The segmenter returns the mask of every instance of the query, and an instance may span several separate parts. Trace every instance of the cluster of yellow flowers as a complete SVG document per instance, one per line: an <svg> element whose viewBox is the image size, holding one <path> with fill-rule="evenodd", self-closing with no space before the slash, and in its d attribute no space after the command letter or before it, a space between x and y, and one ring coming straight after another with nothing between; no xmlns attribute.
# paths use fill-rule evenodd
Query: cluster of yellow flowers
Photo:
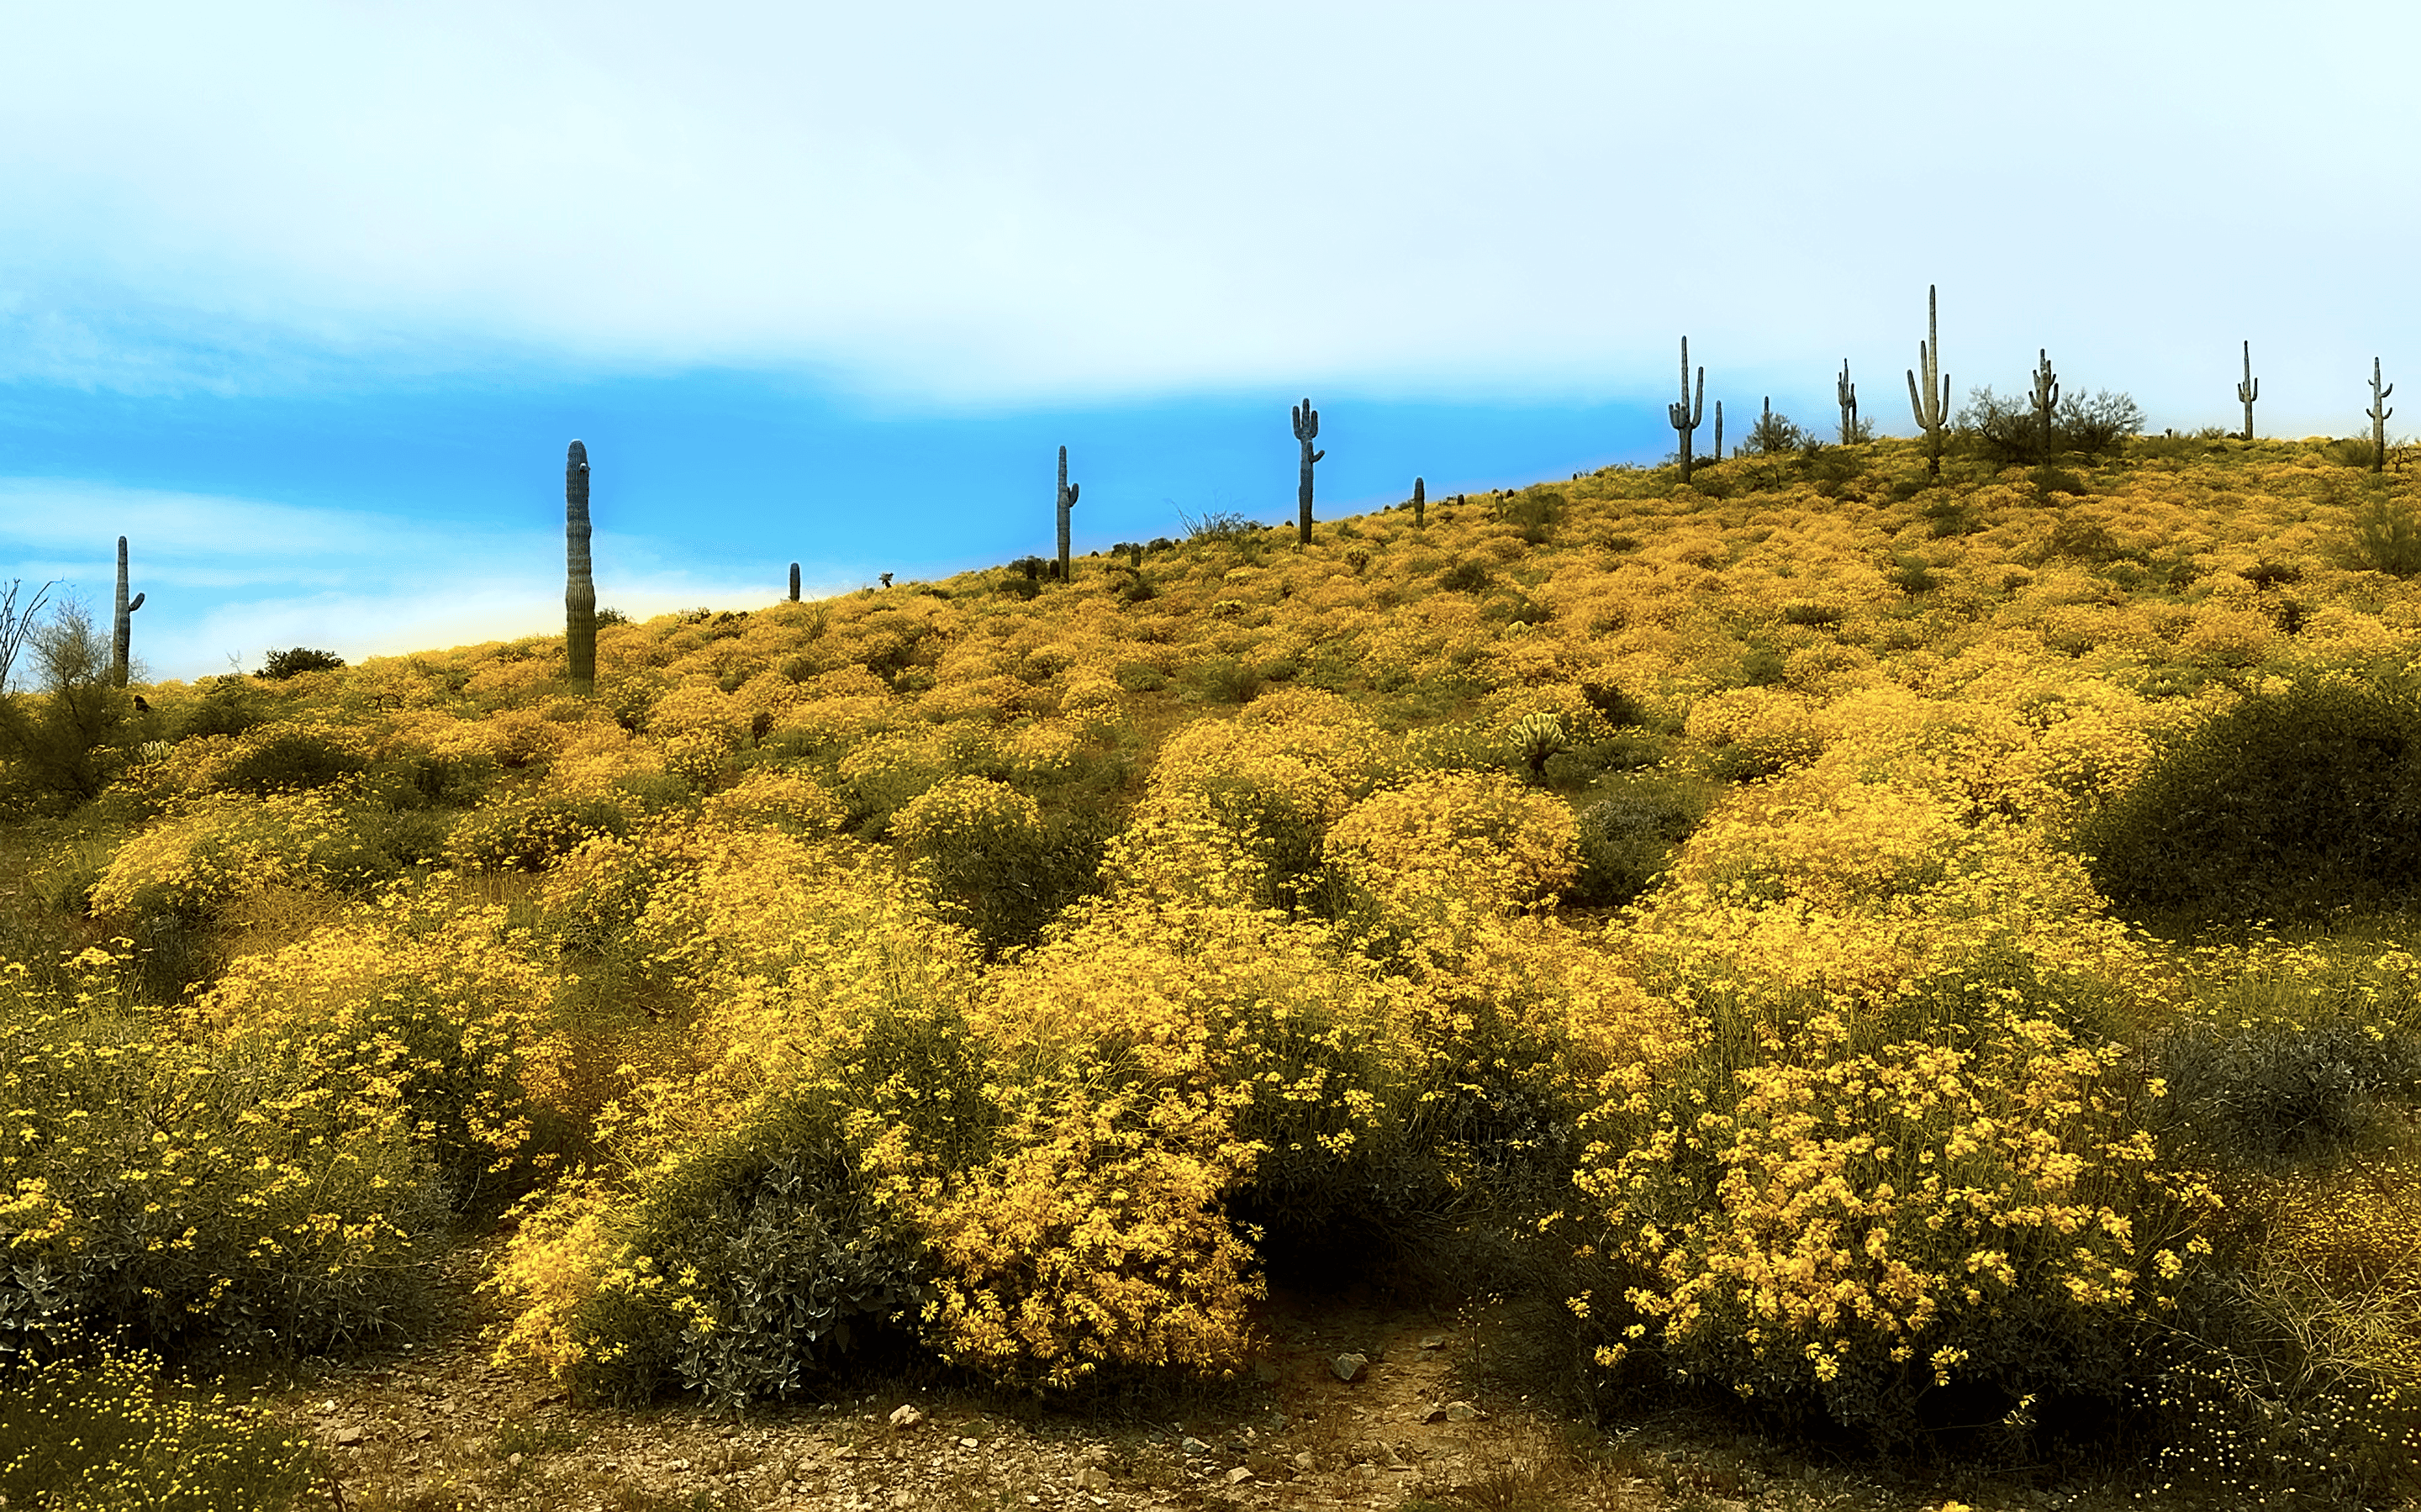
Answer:
<svg viewBox="0 0 2421 1512"><path fill-rule="evenodd" d="M386 1264L417 1239L354 1203L442 1171L456 1195L534 1187L494 1283L516 1308L503 1352L598 1389L780 1390L798 1359L762 1343L731 1268L774 1206L865 1240L808 1263L836 1286L799 1302L818 1346L849 1317L916 1329L934 1350L1006 1379L1059 1386L1113 1366L1237 1367L1270 1245L1410 1192L1440 1208L1522 1200L1534 1241L1576 1247L1595 1284L1576 1299L1609 1365L1653 1360L1746 1393L1813 1395L1848 1420L1882 1424L1926 1388L1981 1380L2022 1395L2168 1307L2208 1258L2213 1188L2152 1139L2161 1093L2134 1054L2181 1013L2340 959L2338 947L2192 956L2110 918L2069 837L2181 733L2278 678L2408 662L2421 649L2421 590L2340 552L2360 498L2303 454L2132 466L2059 503L2014 475L1955 491L1927 486L1913 450L1883 443L1838 476L1783 459L1725 460L1688 487L1629 469L1527 493L1321 524L1308 551L1272 532L1205 536L1027 596L978 575L742 614L692 613L601 630L596 697L570 696L538 640L390 660L279 686L163 689L156 706L200 729L132 774L91 906L107 922L225 919L269 888L305 897L296 929L237 936L217 983L176 1013L117 1015L106 1036L20 990L8 1032L50 1036L78 1084L124 1073L153 1100L264 1066L239 1124L268 1163L211 1165L233 1209L278 1216L295 1238L258 1239L261 1263ZM16 1250L70 1256L102 1221L100 1161L183 1180L202 1158L79 1145L66 1094L25 1095L33 1143L0 1147L0 1232ZM2269 1189L2281 1254L2351 1294L2406 1239L2403 1165ZM1723 795L1635 904L1613 918L1556 912L1577 877L1663 820L1620 808L1625 768L1653 765ZM1086 873L1047 924L974 908L981 888L1026 888L1070 854ZM2412 1035L2410 960L2366 968L2381 1041ZM2368 1359L2410 1362L2413 1331L2372 1318ZM250 1281L223 1268L179 1295L207 1300ZM2024 1357L1995 1329L2023 1314L2042 1348Z"/></svg>

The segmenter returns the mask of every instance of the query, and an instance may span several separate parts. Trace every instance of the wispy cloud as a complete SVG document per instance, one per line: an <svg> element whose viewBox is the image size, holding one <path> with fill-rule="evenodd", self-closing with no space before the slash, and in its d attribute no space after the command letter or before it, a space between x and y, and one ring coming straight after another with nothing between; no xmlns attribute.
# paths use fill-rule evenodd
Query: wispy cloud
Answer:
<svg viewBox="0 0 2421 1512"><path fill-rule="evenodd" d="M441 525L398 516L70 481L0 478L0 577L63 581L63 590L104 605L115 585L114 537L129 537L132 586L148 597L135 626L135 649L157 676L186 678L256 664L266 649L311 645L351 658L560 631L563 538L560 534ZM601 599L635 617L695 605L746 606L771 599L768 584L740 582L667 560L660 542L604 532L597 538ZM842 591L855 581L819 584L820 591Z"/></svg>

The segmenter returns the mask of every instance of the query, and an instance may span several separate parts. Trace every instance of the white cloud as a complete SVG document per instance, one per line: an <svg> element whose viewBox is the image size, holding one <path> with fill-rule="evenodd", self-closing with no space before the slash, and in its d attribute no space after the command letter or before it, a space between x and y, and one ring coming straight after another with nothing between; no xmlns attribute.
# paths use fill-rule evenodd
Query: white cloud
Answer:
<svg viewBox="0 0 2421 1512"><path fill-rule="evenodd" d="M63 588L104 613L115 585L114 535L130 537L130 585L148 599L133 624L134 651L156 677L187 678L258 664L265 651L297 644L331 650L349 659L561 631L563 539L558 532L486 530L364 512L57 480L0 478L0 577L63 581ZM668 558L661 542L601 531L596 539L601 600L636 617L694 606L755 607L775 597L772 585L738 581ZM839 592L859 586L859 576L828 567L810 569L811 593Z"/></svg>
<svg viewBox="0 0 2421 1512"><path fill-rule="evenodd" d="M1654 392L1672 339L1688 329L1713 364L1832 367L1843 351L1905 360L1926 281L1943 283L1956 374L2018 373L2041 344L2147 391L2196 384L2238 338L2310 351L2320 372L2421 337L2414 318L2370 288L2379 252L2413 229L2399 58L2421 20L2344 1L2305 7L2290 29L2252 5L2044 5L2018 16L1881 0L1840 8L1747 0L1720 13L1598 3L1325 5L1254 0L1213 7L543 3L356 8L236 2L29 8L0 61L0 284L17 288L7 361L54 378L240 382L279 346L426 365L535 347L610 363L825 362L904 392L974 398L1267 380ZM201 334L192 351L117 327L142 311Z"/></svg>

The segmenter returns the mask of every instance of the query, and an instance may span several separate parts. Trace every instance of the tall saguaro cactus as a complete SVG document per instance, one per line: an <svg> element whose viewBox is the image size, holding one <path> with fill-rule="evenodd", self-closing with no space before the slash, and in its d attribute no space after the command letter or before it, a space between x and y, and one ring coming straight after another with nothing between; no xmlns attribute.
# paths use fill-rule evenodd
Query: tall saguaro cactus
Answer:
<svg viewBox="0 0 2421 1512"><path fill-rule="evenodd" d="M1857 401L1854 384L1851 380L1849 360L1845 358L1843 367L1836 382L1836 396L1840 409L1839 441L1843 445L1853 444L1857 439Z"/></svg>
<svg viewBox="0 0 2421 1512"><path fill-rule="evenodd" d="M2244 406L2244 428L2242 439L2248 443L2254 439L2254 404L2258 395L2257 380L2251 370L2248 338L2243 344L2243 378L2237 386L2237 398Z"/></svg>
<svg viewBox="0 0 2421 1512"><path fill-rule="evenodd" d="M568 447L566 474L567 587L566 591L568 677L580 691L593 691L597 630L596 597L592 575L591 525L589 507L589 464L583 442L573 439Z"/></svg>
<svg viewBox="0 0 2421 1512"><path fill-rule="evenodd" d="M789 564L789 601L799 602L801 598L801 564L795 561Z"/></svg>
<svg viewBox="0 0 2421 1512"><path fill-rule="evenodd" d="M1693 433L1704 415L1704 368L1699 367L1695 401L1692 391L1687 339L1685 335L1681 339L1680 397L1679 401L1668 405L1668 421L1679 434L1681 480L1685 485L1690 481L1693 463Z"/></svg>
<svg viewBox="0 0 2421 1512"><path fill-rule="evenodd" d="M1724 411L1722 402L1719 398L1716 402L1713 427L1712 461L1721 461L1725 456L1724 444Z"/></svg>
<svg viewBox="0 0 2421 1512"><path fill-rule="evenodd" d="M2374 357L2373 403L2366 413L2372 422L2374 443L2370 469L2375 473L2382 472L2385 459L2385 422L2394 413L2383 401L2393 393L2393 384L2382 386L2382 372L2379 359Z"/></svg>
<svg viewBox="0 0 2421 1512"><path fill-rule="evenodd" d="M122 688L128 684L131 648L131 615L143 606L146 595L137 593L129 600L129 547L127 538L120 536L117 542L117 566L114 601L111 675L113 686Z"/></svg>
<svg viewBox="0 0 2421 1512"><path fill-rule="evenodd" d="M1939 478L1940 460L1949 413L1949 379L1941 370L1938 340L1936 287L1929 285L1929 337L1920 344L1921 392L1918 372L1911 369L1907 379L1915 422L1928 438L1929 477Z"/></svg>
<svg viewBox="0 0 2421 1512"><path fill-rule="evenodd" d="M1306 397L1299 407L1291 408L1292 431L1301 447L1299 480L1299 544L1308 547L1312 538L1315 464L1325 457L1324 449L1315 451L1313 443L1319 432L1319 416Z"/></svg>
<svg viewBox="0 0 2421 1512"><path fill-rule="evenodd" d="M1070 513L1077 501L1080 486L1069 484L1067 471L1067 448L1063 445L1059 448L1056 500L1056 541L1059 582L1070 582Z"/></svg>
<svg viewBox="0 0 2421 1512"><path fill-rule="evenodd" d="M2038 419L2041 455L2046 460L2053 455L2054 411L2058 399L2058 379L2047 358L2047 349L2038 349L2038 365L2032 377L2032 401Z"/></svg>
<svg viewBox="0 0 2421 1512"><path fill-rule="evenodd" d="M1415 526L1419 529L1425 525L1426 498L1425 493L1425 481L1423 477L1416 476L1412 497Z"/></svg>

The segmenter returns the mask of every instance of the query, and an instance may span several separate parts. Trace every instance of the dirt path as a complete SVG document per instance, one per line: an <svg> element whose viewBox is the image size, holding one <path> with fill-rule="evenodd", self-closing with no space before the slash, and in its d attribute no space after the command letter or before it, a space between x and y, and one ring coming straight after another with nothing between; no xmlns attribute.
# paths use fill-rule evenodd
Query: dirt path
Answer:
<svg viewBox="0 0 2421 1512"><path fill-rule="evenodd" d="M482 1334L499 1320L492 1302L471 1290L482 1258L466 1249L448 1280L442 1323L430 1338L353 1362L314 1365L279 1402L328 1452L336 1470L330 1502L352 1512L527 1507L555 1512L666 1512L717 1508L1019 1512L1025 1508L1315 1509L1319 1507L1720 1512L1829 1508L1941 1508L1945 1498L1794 1464L1746 1440L1727 1446L1654 1431L1612 1437L1558 1422L1522 1395L1490 1315L1395 1307L1367 1297L1278 1296L1260 1319L1267 1345L1250 1381L1137 1412L1072 1417L1023 1401L910 1382L857 1388L842 1400L738 1418L686 1405L633 1411L574 1407L545 1384L491 1364ZM2015 1489L1972 1505L2014 1511L2070 1503Z"/></svg>

